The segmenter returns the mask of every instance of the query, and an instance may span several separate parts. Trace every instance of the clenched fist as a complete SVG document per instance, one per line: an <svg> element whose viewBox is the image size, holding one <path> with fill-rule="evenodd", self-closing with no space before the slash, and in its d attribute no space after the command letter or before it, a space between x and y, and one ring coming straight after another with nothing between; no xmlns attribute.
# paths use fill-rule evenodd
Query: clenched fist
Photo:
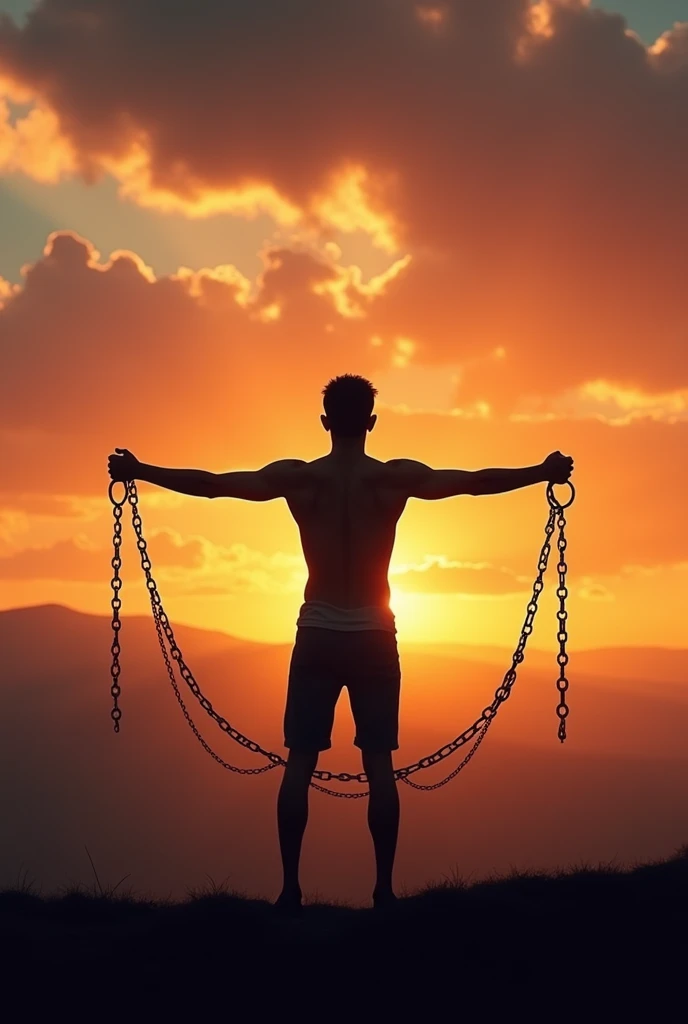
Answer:
<svg viewBox="0 0 688 1024"><path fill-rule="evenodd" d="M572 457L564 456L561 452L557 451L550 454L543 462L543 467L546 481L557 484L564 484L568 482L573 470L573 461Z"/></svg>
<svg viewBox="0 0 688 1024"><path fill-rule="evenodd" d="M110 455L108 462L108 471L111 478L114 482L124 482L136 479L140 463L132 453L126 449L115 448L115 454Z"/></svg>

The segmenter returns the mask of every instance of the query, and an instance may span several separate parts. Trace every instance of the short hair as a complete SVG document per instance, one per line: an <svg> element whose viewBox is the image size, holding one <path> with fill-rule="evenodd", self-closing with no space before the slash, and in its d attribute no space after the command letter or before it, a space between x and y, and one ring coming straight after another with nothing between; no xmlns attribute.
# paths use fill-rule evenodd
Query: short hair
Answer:
<svg viewBox="0 0 688 1024"><path fill-rule="evenodd" d="M359 375L345 374L332 378L323 389L323 405L333 435L344 437L356 437L364 434L374 406L374 399L378 392L371 382Z"/></svg>

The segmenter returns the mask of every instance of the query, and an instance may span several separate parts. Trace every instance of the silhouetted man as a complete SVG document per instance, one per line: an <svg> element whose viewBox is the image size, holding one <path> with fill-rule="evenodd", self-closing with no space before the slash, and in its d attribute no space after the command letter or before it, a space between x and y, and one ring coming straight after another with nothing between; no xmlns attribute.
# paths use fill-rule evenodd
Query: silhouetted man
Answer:
<svg viewBox="0 0 688 1024"><path fill-rule="evenodd" d="M394 616L389 606L388 570L398 521L410 497L433 500L464 494L495 494L542 482L565 483L573 470L573 460L555 451L540 465L520 469L436 470L414 460L397 459L384 463L365 454L365 440L377 421L373 411L376 389L363 377L347 374L331 380L324 389L323 428L332 435L331 453L309 463L299 460L280 460L257 470L216 474L205 471L166 469L139 463L130 452L119 448L109 461L109 473L114 480L140 479L184 494L263 501L284 497L299 529L309 576L299 616L290 667L284 726L288 760L278 799L278 825L284 877L278 906L289 909L300 906L299 860L308 814L308 789L320 752L329 748L336 703L343 686L347 686L356 729L354 744L361 749L363 766L369 780L368 822L375 850L377 877L372 899L377 907L393 902L392 874L398 833L399 803L391 755L397 749L400 673Z"/></svg>

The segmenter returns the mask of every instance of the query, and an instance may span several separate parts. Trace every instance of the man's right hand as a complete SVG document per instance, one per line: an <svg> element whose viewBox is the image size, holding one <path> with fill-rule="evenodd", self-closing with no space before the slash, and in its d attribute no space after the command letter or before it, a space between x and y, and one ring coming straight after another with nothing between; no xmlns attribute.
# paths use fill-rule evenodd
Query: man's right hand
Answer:
<svg viewBox="0 0 688 1024"><path fill-rule="evenodd" d="M108 469L111 479L116 482L124 482L136 479L138 475L139 468L141 464L131 452L126 449L115 448L115 454L110 455L108 462Z"/></svg>
<svg viewBox="0 0 688 1024"><path fill-rule="evenodd" d="M548 482L558 484L564 484L568 482L573 469L573 461L572 457L564 456L561 452L557 451L550 454L543 462L544 479Z"/></svg>

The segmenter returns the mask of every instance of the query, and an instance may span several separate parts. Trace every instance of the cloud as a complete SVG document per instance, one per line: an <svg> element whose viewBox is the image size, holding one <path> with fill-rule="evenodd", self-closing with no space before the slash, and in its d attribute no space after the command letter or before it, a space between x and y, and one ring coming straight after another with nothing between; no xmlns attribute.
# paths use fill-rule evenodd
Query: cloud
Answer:
<svg viewBox="0 0 688 1024"><path fill-rule="evenodd" d="M238 593L286 594L303 587L305 579L303 558L279 552L269 555L240 544L229 547L214 544L203 537L183 537L170 529L151 531L148 544L154 575L187 595L212 595ZM0 578L4 580L59 580L73 582L101 583L111 575L110 562L112 551L96 544L83 534L42 547L26 547L0 558Z"/></svg>
<svg viewBox="0 0 688 1024"><path fill-rule="evenodd" d="M650 57L653 65L658 71L667 73L684 72L688 69L688 22L676 23L671 29L663 33L659 38L649 49Z"/></svg>
<svg viewBox="0 0 688 1024"><path fill-rule="evenodd" d="M86 521L96 518L105 510L108 504L105 498L86 498L80 495L70 495L31 493L9 493L0 491L0 509L7 511L20 511L28 516L51 519L72 519Z"/></svg>
<svg viewBox="0 0 688 1024"><path fill-rule="evenodd" d="M86 14L79 0L42 0L22 29L7 19L0 23L0 72L14 96L33 97L42 118L54 118L38 147L51 174L80 173L88 182L107 172L119 178L123 192L140 203L202 215L228 209L251 216L263 208L292 230L365 233L381 248L413 259L368 317L371 335L414 340L417 364L466 366L452 404L459 408L486 401L495 412L511 411L519 401L600 380L658 395L688 385L684 252L688 221L685 169L688 152L687 27L677 24L647 49L621 18L574 0L417 3L410 0L355 0L335 5L306 0L256 0L251 5L200 0L193 6L93 0ZM320 287L355 319L356 306L367 309L361 290L353 303L337 273ZM18 119L13 126L14 165L39 175L41 168L21 150L18 133L40 132ZM500 345L508 352L501 366L485 357Z"/></svg>
<svg viewBox="0 0 688 1024"><path fill-rule="evenodd" d="M286 432L294 429L294 408L313 400L338 363L342 371L361 358L373 369L387 357L370 353L367 330L336 309L341 300L370 312L404 270L393 264L388 274L365 281L357 269L341 267L318 253L269 248L264 253L265 270L257 282L250 282L232 266L187 270L159 279L136 253L118 251L105 261L88 241L68 231L51 235L42 258L26 268L23 286L13 291L0 312L0 350L12 373L0 376L0 428L3 438L3 484L9 491L78 492L86 480L101 488L107 448L162 440L156 424L160 416L185 425L174 433L175 461L192 456L202 431L187 429L196 420L204 425L206 458L226 461L227 437L242 432L247 417L265 412L284 421ZM268 421L255 423L251 433L256 449L274 439ZM272 389L269 381L289 381L289 389ZM59 450L50 440L60 435Z"/></svg>
<svg viewBox="0 0 688 1024"><path fill-rule="evenodd" d="M51 236L43 256L26 269L23 287L15 290L0 312L0 350L10 372L0 376L0 464L5 506L22 514L5 520L6 543L28 531L26 513L58 515L57 496L65 494L108 511L106 457L115 446L130 448L144 460L160 465L201 467L217 471L255 467L281 457L318 457L326 440L318 422L323 384L337 372L362 372L380 387L380 423L371 439L379 458L410 457L435 465L469 468L534 464L556 448L575 455L578 499L572 514L577 572L616 572L629 555L650 566L679 556L686 542L665 529L664 523L683 514L680 478L688 436L679 371L667 391L625 387L596 377L562 394L555 389L529 405L524 398L514 403L516 421L503 416L497 402L461 400L462 381L472 363L426 364L423 336L384 329L385 309L407 285L416 260L376 286L339 264L336 248L323 253L268 247L261 278L251 283L233 267L190 269L159 279L137 254L121 252L102 260L90 243L68 231ZM492 536L489 549L443 547L467 562L489 561L529 573L539 536L505 531L503 520L516 497L461 504L462 526L466 538ZM334 287L343 279L365 317L342 316L323 284ZM507 345L494 345L476 367L508 375L513 354ZM173 506L187 499L152 490L145 501ZM276 320L261 317L269 309L279 309ZM393 365L400 354L407 366Z"/></svg>
<svg viewBox="0 0 688 1024"><path fill-rule="evenodd" d="M589 577L584 577L576 592L578 596L587 601L600 602L608 602L616 600L613 592L603 584L595 581Z"/></svg>
<svg viewBox="0 0 688 1024"><path fill-rule="evenodd" d="M529 590L532 582L527 577L519 576L510 569L496 566L486 563L468 563L450 560L443 556L427 556L421 564L395 567L390 578L393 585L411 591L430 593L462 593L470 595L490 596L520 593Z"/></svg>
<svg viewBox="0 0 688 1024"><path fill-rule="evenodd" d="M538 420L551 421L574 418L595 418L614 426L626 426L636 420L648 419L662 422L673 423L688 420L688 387L653 394L647 393L636 387L623 387L604 380L587 381L576 390L546 397L532 398L522 401L510 418L515 422L526 420Z"/></svg>
<svg viewBox="0 0 688 1024"><path fill-rule="evenodd" d="M228 548L220 545L213 545L209 550L205 573L205 581L195 581L195 588L211 586L223 587L226 593L292 594L303 589L307 576L302 556L276 552L270 555L254 550L243 544L235 544Z"/></svg>
<svg viewBox="0 0 688 1024"><path fill-rule="evenodd" d="M0 558L0 578L7 580L58 580L88 582L101 582L111 574L110 567L111 551L99 548L84 536L77 536L46 547L26 547L6 557ZM203 557L202 548L198 540L183 542L169 531L159 531L151 538L151 548L155 550L156 560L166 567L193 569L199 565Z"/></svg>
<svg viewBox="0 0 688 1024"><path fill-rule="evenodd" d="M59 119L55 112L39 104L32 105L23 115L14 119L12 105L2 95L2 85L0 81L0 171L7 173L19 171L42 183L54 183L77 172L78 166L70 141L61 133ZM7 93L11 95L11 86Z"/></svg>

